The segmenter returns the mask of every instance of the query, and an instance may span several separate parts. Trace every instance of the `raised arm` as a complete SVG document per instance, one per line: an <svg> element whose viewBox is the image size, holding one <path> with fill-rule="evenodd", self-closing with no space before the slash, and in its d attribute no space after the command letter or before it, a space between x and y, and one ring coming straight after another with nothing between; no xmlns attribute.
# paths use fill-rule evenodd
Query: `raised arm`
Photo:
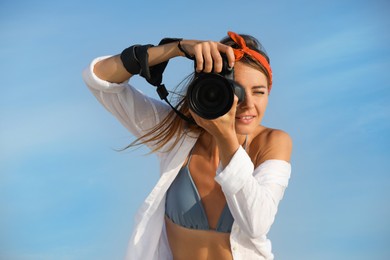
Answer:
<svg viewBox="0 0 390 260"><path fill-rule="evenodd" d="M191 56L196 61L197 67L197 71L211 72L212 68L215 72L220 72L222 68L222 60L220 53L226 53L230 64L232 67L234 64L234 55L230 47L217 42L192 40L183 40L179 41L173 42L164 45L154 46L148 49L148 63L150 67L160 63L167 61L172 58L180 56ZM94 73L101 79L113 83L121 83L131 78L133 75L127 71L123 64L119 54L98 62L94 68ZM179 47L180 44L182 51ZM186 52L185 54L182 50Z"/></svg>
<svg viewBox="0 0 390 260"><path fill-rule="evenodd" d="M129 79L133 76L124 67L119 54L100 61L95 65L94 70L95 75L101 79L109 82L116 83L121 83ZM166 61L174 57L180 56L184 56L184 53L181 52L178 47L178 42L174 42L163 45L152 47L148 49L149 61L148 59L149 67Z"/></svg>

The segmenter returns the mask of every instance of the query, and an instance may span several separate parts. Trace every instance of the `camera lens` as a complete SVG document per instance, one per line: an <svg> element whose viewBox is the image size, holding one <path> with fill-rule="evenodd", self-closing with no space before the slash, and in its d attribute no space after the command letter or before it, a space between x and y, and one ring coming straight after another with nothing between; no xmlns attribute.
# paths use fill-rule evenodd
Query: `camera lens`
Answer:
<svg viewBox="0 0 390 260"><path fill-rule="evenodd" d="M230 82L224 77L220 75L216 74L200 74L195 80L189 87L187 92L187 96L189 100L189 104L191 109L197 114L202 117L206 119L214 119L223 115L229 111L233 103L234 97L234 90Z"/></svg>
<svg viewBox="0 0 390 260"><path fill-rule="evenodd" d="M209 108L216 109L219 107L224 106L224 98L228 94L225 87L219 83L215 84L215 82L209 82L205 81L207 82L203 82L203 84L198 87L197 95L197 99L199 103L200 106L205 108L205 109Z"/></svg>

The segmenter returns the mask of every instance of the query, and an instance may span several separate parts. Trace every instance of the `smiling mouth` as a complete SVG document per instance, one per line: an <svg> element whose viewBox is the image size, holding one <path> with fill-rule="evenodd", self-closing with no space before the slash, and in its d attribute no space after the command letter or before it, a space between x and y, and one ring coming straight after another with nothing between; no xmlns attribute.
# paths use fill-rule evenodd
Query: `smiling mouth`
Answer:
<svg viewBox="0 0 390 260"><path fill-rule="evenodd" d="M256 116L237 116L236 119L243 120L249 120L254 118Z"/></svg>
<svg viewBox="0 0 390 260"><path fill-rule="evenodd" d="M247 125L251 124L254 120L255 118L255 116L238 116L236 117L237 123L238 123L242 124Z"/></svg>

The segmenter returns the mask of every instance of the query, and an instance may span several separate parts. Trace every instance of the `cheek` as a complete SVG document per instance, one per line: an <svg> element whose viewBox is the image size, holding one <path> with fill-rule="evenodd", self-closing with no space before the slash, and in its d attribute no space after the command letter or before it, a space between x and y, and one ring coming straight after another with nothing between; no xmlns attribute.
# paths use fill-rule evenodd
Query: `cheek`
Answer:
<svg viewBox="0 0 390 260"><path fill-rule="evenodd" d="M263 98L258 98L260 99L256 100L256 102L261 109L263 110L267 107L268 103L268 98L266 97L261 97Z"/></svg>
<svg viewBox="0 0 390 260"><path fill-rule="evenodd" d="M263 100L257 107L258 113L260 114L261 118L264 116L267 106L267 102Z"/></svg>
<svg viewBox="0 0 390 260"><path fill-rule="evenodd" d="M265 110L268 104L268 99L264 100L262 106L264 107L264 111Z"/></svg>

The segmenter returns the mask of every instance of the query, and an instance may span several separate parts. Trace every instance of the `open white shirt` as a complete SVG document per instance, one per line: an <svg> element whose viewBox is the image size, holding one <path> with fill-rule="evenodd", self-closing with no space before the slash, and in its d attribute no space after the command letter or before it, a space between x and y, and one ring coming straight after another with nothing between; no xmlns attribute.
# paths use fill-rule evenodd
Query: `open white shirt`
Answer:
<svg viewBox="0 0 390 260"><path fill-rule="evenodd" d="M225 168L219 167L215 179L221 186L234 219L230 240L232 253L235 260L248 260L273 259L271 243L266 236L274 220L279 203L288 184L291 172L291 164L281 160L267 160L255 169L251 159L241 146ZM165 194L182 166L197 139L196 135L183 134L179 143L169 152L161 152L157 153L160 163L160 179L139 209L135 221L135 227L129 243L126 260L167 260L172 258L166 234L164 217L165 213ZM112 83L99 79L93 72L94 66L98 61L108 57L101 57L94 60L83 72L83 79L91 91L104 107L110 112L133 134L137 137L141 136L162 120L170 110L169 106L159 100L154 99L147 96L126 82L120 84Z"/></svg>

